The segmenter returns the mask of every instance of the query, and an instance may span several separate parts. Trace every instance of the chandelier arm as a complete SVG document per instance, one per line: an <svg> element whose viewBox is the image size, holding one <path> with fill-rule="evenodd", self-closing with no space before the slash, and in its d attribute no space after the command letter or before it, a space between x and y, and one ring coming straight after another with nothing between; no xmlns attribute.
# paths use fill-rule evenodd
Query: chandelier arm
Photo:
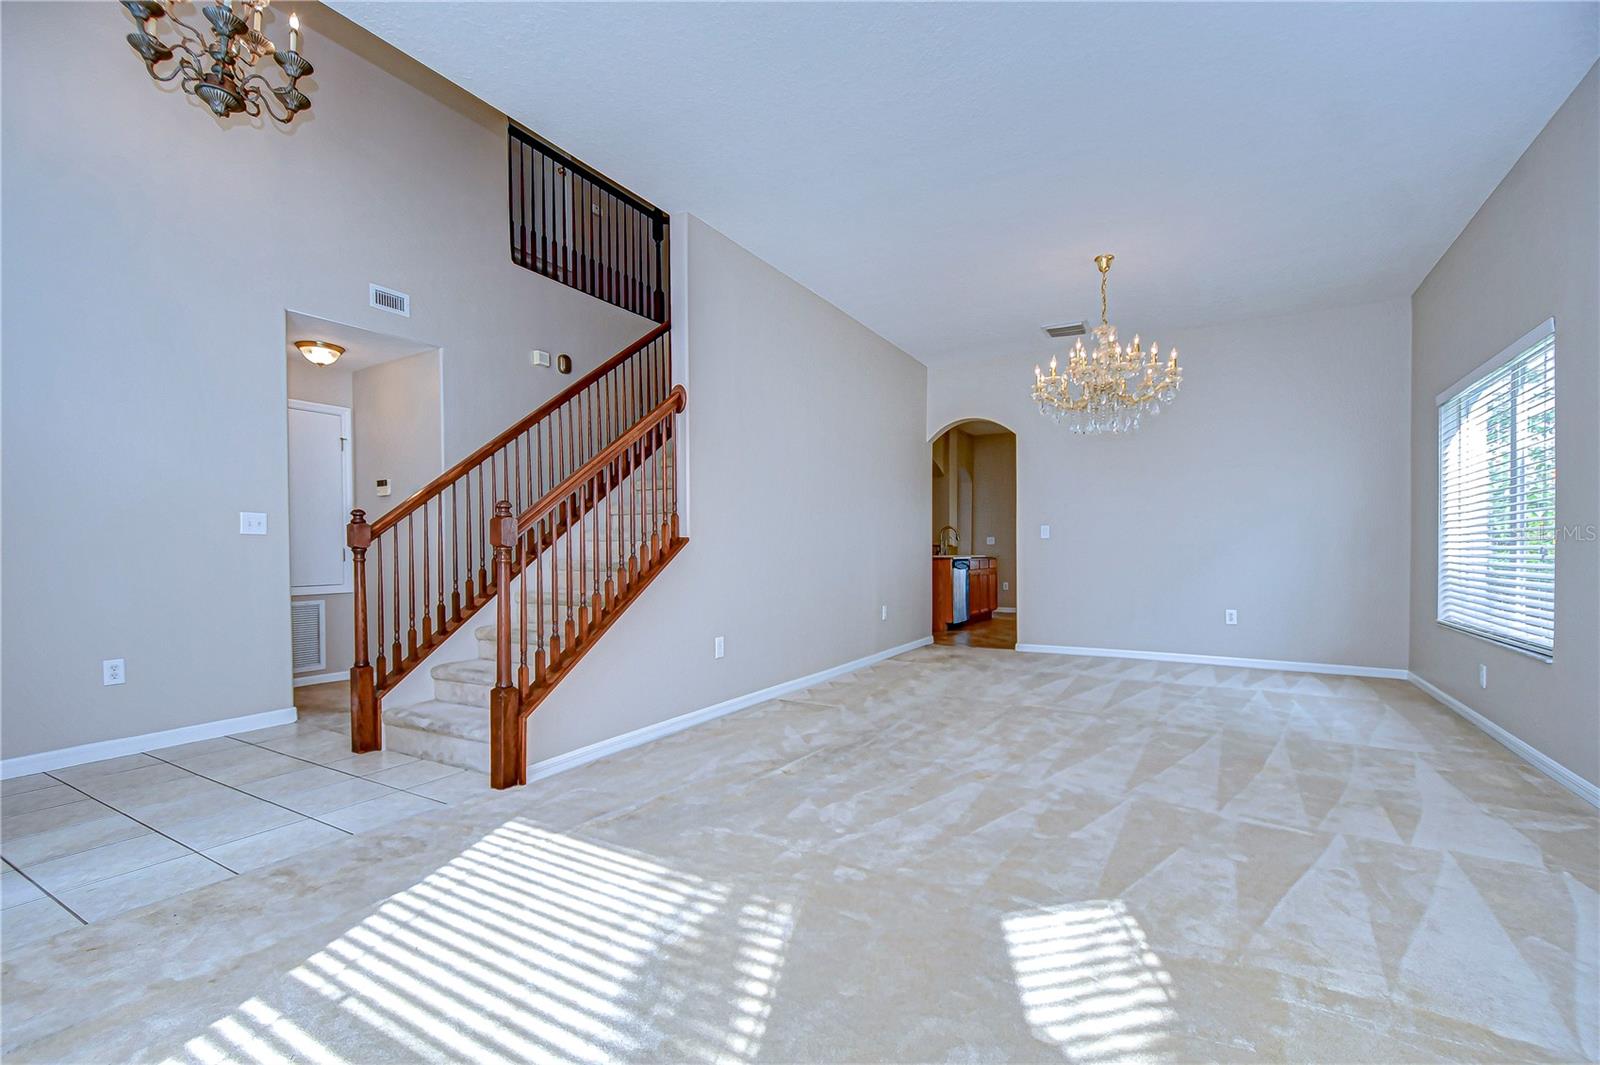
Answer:
<svg viewBox="0 0 1600 1065"><path fill-rule="evenodd" d="M264 93L257 89L246 98L260 101L257 109L250 112L254 117L264 110L272 120L282 125L287 126L291 124L294 118L294 113L285 108L282 118L272 106L271 101L276 98L270 83L261 74L254 74L241 85L241 89L251 81L260 81L269 91Z"/></svg>
<svg viewBox="0 0 1600 1065"><path fill-rule="evenodd" d="M259 72L253 72L250 76L240 81L239 86L242 91L253 82L260 82L268 94L275 91L275 87L271 83L264 75Z"/></svg>
<svg viewBox="0 0 1600 1065"><path fill-rule="evenodd" d="M180 38L184 33L193 38L203 51L205 44L205 36L195 29L168 9L165 17L181 30Z"/></svg>
<svg viewBox="0 0 1600 1065"><path fill-rule="evenodd" d="M171 82L184 72L184 60L180 57L171 72L164 76L157 74L156 69L156 63L146 62L147 69L151 77L159 83Z"/></svg>

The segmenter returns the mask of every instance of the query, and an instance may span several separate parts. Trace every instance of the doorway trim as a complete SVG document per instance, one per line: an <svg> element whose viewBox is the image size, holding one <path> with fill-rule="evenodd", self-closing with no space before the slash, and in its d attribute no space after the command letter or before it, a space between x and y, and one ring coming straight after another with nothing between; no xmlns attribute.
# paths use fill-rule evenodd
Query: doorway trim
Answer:
<svg viewBox="0 0 1600 1065"><path fill-rule="evenodd" d="M287 409L337 416L340 420L342 481L342 511L348 515L354 505L352 410L348 407L295 399L287 399ZM333 594L348 594L353 592L353 570L348 548L341 546L343 581L338 584L291 586L290 596L309 596Z"/></svg>

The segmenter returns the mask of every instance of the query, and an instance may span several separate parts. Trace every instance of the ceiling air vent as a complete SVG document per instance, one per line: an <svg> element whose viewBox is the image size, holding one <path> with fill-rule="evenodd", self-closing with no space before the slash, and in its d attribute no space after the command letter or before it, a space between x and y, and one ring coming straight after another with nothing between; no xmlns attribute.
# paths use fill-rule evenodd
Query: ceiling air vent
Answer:
<svg viewBox="0 0 1600 1065"><path fill-rule="evenodd" d="M294 672L325 669L325 637L324 633L325 601L320 600L294 601L291 605L292 668Z"/></svg>
<svg viewBox="0 0 1600 1065"><path fill-rule="evenodd" d="M1061 338L1081 336L1086 335L1086 323L1081 321L1052 326L1043 326L1042 330L1049 336L1053 338Z"/></svg>
<svg viewBox="0 0 1600 1065"><path fill-rule="evenodd" d="M403 293L373 284L369 286L370 296L370 306L406 317L410 317L409 296Z"/></svg>

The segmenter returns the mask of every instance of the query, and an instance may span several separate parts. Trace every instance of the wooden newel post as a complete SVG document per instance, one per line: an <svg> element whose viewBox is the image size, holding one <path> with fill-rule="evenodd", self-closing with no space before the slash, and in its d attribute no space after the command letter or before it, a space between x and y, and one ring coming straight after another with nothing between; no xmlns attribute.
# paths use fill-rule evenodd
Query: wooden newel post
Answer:
<svg viewBox="0 0 1600 1065"><path fill-rule="evenodd" d="M365 558L372 539L371 530L363 510L352 510L351 520L347 527L347 543L351 550L353 561L354 627L354 661L350 676L351 722L352 751L359 753L378 750L382 747L381 716L373 669L368 657L367 602Z"/></svg>
<svg viewBox="0 0 1600 1065"><path fill-rule="evenodd" d="M520 717L520 693L515 684L512 662L512 588L513 546L516 540L516 523L509 501L501 500L495 504L490 533L493 555L496 604L496 681L490 695L490 759L491 787L499 789L521 784L525 772L525 738Z"/></svg>

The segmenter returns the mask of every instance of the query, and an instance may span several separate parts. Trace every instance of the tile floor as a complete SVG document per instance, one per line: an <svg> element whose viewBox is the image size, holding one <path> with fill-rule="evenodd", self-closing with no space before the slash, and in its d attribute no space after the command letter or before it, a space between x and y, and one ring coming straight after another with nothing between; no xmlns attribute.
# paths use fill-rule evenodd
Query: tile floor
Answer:
<svg viewBox="0 0 1600 1065"><path fill-rule="evenodd" d="M332 712L346 688L343 683L304 689L302 720L296 723L4 781L0 786L0 935L5 953L61 931L97 921L250 871L488 790L484 775L387 751L352 756L343 715Z"/></svg>

